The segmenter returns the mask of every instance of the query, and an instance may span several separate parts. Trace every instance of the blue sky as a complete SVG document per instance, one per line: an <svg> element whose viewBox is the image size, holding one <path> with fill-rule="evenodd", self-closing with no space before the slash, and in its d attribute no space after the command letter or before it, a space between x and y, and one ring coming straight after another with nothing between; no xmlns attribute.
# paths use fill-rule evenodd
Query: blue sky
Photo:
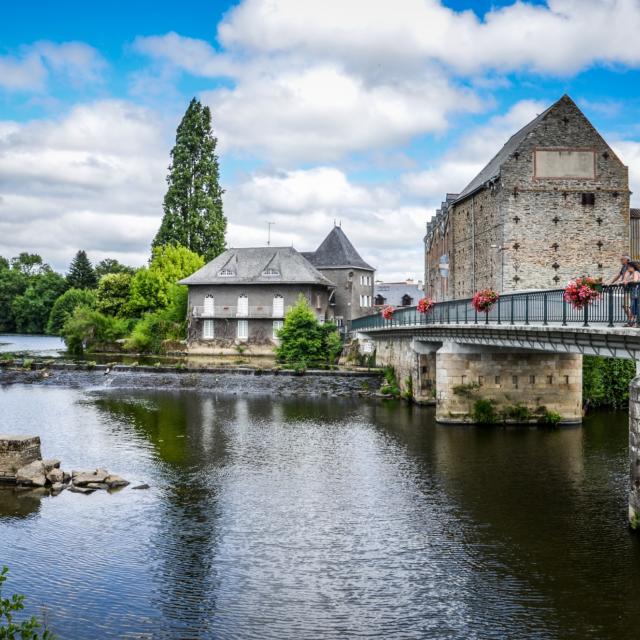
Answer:
<svg viewBox="0 0 640 640"><path fill-rule="evenodd" d="M0 255L11 256L23 250L37 251L62 271L78 248L84 248L95 261L111 255L133 264L143 264L161 216L168 156L175 128L193 94L211 106L217 133L231 246L263 245L268 221L275 221L274 238L279 244L312 250L338 219L363 255L386 280L421 276L421 240L426 222L447 191L459 191L517 129L564 93L571 95L630 168L631 190L640 191L640 42L640 0L555 0L519 3L452 0L323 0L243 0L235 3L116 1L102 4L60 0L55 3L41 1L3 6L0 37Z"/></svg>

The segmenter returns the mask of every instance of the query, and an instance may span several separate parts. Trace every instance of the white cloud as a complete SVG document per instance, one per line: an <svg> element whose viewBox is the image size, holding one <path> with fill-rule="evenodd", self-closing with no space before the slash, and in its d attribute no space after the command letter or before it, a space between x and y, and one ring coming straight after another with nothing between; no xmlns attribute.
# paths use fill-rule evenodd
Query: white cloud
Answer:
<svg viewBox="0 0 640 640"><path fill-rule="evenodd" d="M40 41L31 45L22 47L20 55L8 55L0 56L0 88L10 91L43 91L51 74L62 77L74 85L99 81L107 63L94 48L82 42L73 42L55 43L47 41Z"/></svg>
<svg viewBox="0 0 640 640"><path fill-rule="evenodd" d="M167 124L151 111L122 101L109 100L79 105L61 119L38 120L27 123L0 122L0 255L12 256L26 249L37 252L63 270L77 249L84 248L96 259L116 253L131 264L142 264L148 256L150 242L160 222L170 141L166 138Z"/></svg>

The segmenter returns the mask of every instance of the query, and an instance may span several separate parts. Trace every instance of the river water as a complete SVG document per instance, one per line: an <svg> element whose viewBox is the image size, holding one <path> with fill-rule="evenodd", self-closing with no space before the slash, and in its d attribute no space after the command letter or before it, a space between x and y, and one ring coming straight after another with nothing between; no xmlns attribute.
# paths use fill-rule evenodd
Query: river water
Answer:
<svg viewBox="0 0 640 640"><path fill-rule="evenodd" d="M40 357L58 357L67 350L64 342L59 336L30 335L24 334L0 334L0 353L22 353Z"/></svg>
<svg viewBox="0 0 640 640"><path fill-rule="evenodd" d="M626 529L627 418L625 413L593 414L582 427L559 430L436 426L431 409L391 402L281 399L163 391L81 390L16 385L0 388L0 432L41 434L44 455L62 458L64 469L103 466L151 489L40 498L19 497L6 490L0 491L0 562L12 569L8 589L28 594L29 611L44 616L61 639L130 638L537 638L637 638L640 607L640 539Z"/></svg>

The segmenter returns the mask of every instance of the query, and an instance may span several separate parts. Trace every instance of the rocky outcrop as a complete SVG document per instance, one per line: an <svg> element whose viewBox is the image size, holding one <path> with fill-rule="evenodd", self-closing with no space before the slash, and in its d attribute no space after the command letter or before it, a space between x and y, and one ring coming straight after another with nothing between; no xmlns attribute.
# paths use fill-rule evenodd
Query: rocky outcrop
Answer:
<svg viewBox="0 0 640 640"><path fill-rule="evenodd" d="M14 483L16 479L16 473L18 469L40 459L41 457L41 448L40 438L36 436L0 435L0 482L5 482Z"/></svg>

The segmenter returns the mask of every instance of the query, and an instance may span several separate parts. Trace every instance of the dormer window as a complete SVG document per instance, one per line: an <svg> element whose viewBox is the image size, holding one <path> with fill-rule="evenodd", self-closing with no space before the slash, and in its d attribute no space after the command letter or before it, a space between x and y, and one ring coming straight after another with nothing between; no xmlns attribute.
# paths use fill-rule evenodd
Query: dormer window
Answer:
<svg viewBox="0 0 640 640"><path fill-rule="evenodd" d="M270 277L275 277L280 276L280 272L276 269L272 268L266 268L262 273L263 276Z"/></svg>
<svg viewBox="0 0 640 640"><path fill-rule="evenodd" d="M235 275L235 272L232 270L224 268L220 270L219 275L221 277L231 277Z"/></svg>

